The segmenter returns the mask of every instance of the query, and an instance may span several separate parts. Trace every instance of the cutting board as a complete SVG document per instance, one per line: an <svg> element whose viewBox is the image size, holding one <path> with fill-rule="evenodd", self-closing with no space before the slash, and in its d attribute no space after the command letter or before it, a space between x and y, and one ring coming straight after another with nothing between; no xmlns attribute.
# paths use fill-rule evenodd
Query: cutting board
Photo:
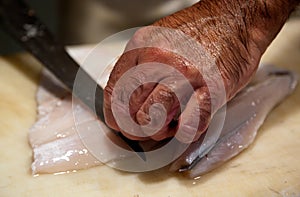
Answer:
<svg viewBox="0 0 300 197"><path fill-rule="evenodd" d="M35 120L37 107L35 97L41 69L41 65L29 55L24 53L11 56L0 57L0 196L97 196L129 196L133 197L154 196L290 196L300 196L300 85L295 92L271 112L261 129L255 141L247 150L218 169L196 180L190 180L180 175L168 172L167 168L145 173L127 173L104 166L58 175L47 174L36 176L31 175L30 167L32 160L32 153L27 138L28 130ZM278 66L294 70L300 74L300 19L293 19L288 22L279 35L269 48L261 62L274 64ZM90 47L80 47L72 50L78 55L85 55Z"/></svg>

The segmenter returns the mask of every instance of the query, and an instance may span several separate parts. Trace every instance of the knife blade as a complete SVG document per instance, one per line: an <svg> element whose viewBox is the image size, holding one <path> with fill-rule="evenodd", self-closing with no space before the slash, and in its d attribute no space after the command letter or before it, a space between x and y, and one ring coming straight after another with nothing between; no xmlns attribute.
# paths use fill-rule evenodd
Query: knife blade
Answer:
<svg viewBox="0 0 300 197"><path fill-rule="evenodd" d="M55 75L57 79L61 81L71 93L78 98L94 112L100 120L105 123L103 111L103 90L91 76L77 64L66 51L63 45L60 44L54 37L48 29L45 24L42 23L35 14L34 10L30 9L28 5L23 0L0 0L0 22L5 31L7 31L14 39L18 41L23 48L29 52L36 58L51 72ZM128 139L120 132L114 131L132 150L136 152L139 157L146 161L146 157L144 152L138 141ZM80 91L73 91L72 92L76 76L79 71L81 83L77 85L76 89L80 89ZM89 90L96 88L95 93Z"/></svg>

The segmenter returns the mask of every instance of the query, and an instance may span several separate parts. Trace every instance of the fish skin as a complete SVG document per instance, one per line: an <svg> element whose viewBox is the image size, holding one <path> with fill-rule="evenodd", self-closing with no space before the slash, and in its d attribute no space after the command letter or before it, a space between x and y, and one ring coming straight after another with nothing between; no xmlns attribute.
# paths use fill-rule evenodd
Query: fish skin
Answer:
<svg viewBox="0 0 300 197"><path fill-rule="evenodd" d="M200 176L220 166L232 158L240 153L250 145L254 141L260 127L263 123L269 112L285 98L292 93L296 86L297 82L297 78L296 74L287 70L277 68L270 66L265 66L260 70L252 81L251 85L247 87L228 103L227 105L225 122L219 139L210 151L202 157L196 157L202 154L197 151L201 145L201 141L191 145L185 153L171 165L170 170L184 172L188 177L193 178ZM279 89L283 91L275 91Z"/></svg>

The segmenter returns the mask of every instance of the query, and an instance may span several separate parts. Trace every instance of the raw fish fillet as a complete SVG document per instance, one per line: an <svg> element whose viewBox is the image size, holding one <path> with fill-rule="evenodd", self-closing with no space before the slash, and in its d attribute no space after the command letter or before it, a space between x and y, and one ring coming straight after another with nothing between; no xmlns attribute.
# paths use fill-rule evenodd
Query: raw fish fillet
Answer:
<svg viewBox="0 0 300 197"><path fill-rule="evenodd" d="M122 160L130 159L131 154L124 154L120 155L107 141L105 137L109 137L113 142L124 148L128 148L125 144L100 121L96 119L92 113L76 99L72 101L72 96L66 92L62 85L58 82L47 72L43 71L40 85L37 92L38 112L38 121L31 127L29 135L29 140L33 150L33 157L32 170L33 174L44 173L54 173L70 171L88 168L105 163L112 163ZM256 135L257 131L262 124L270 110L294 90L297 81L294 73L286 70L280 70L273 67L263 67L257 74L252 83L227 104L227 114L225 122L220 138L215 144L211 144L209 152L204 153L198 151L202 141L194 142L186 151L186 152L171 165L171 170L176 171L185 171L191 178L206 173L222 164L239 153L253 142ZM87 147L87 142L89 147L96 147L101 144L105 152L109 154L102 158L101 163ZM160 145L159 142L145 142L141 144L146 149ZM93 130L99 129L99 126L104 135L98 139L94 140ZM107 72L101 77L105 78L100 85L104 86L110 72Z"/></svg>
<svg viewBox="0 0 300 197"><path fill-rule="evenodd" d="M100 129L98 128L94 128L95 124L101 128L114 143L126 148L126 145L100 121L96 119L92 112L77 100L76 99L72 101L72 96L63 87L51 74L44 70L41 78L40 85L37 92L38 114L38 120L31 128L29 134L29 141L33 149L33 156L34 160L32 164L32 170L33 174L42 173L53 173L64 172L87 168L104 164L96 158L90 152L84 143L89 140L83 140L83 138L89 138L94 139L91 132L79 132L85 130ZM90 140L88 146L90 147L94 145L93 143L100 143L108 149L104 150L112 153L108 157L101 160L105 162L112 162L116 159L124 157L123 155L118 155L116 151L109 149L111 146L103 136L103 139L97 139L95 142ZM74 114L76 114L76 121L74 115Z"/></svg>
<svg viewBox="0 0 300 197"><path fill-rule="evenodd" d="M264 66L258 72L256 76L249 85L227 104L225 121L219 138L216 143L211 145L208 152L201 152L200 147L202 141L194 142L179 159L172 164L170 169L173 171L185 172L189 177L194 178L204 174L216 168L238 154L249 146L254 140L260 127L271 110L287 96L293 92L297 84L297 76L293 72L281 69L277 69L271 66ZM214 117L215 119L218 115L218 112Z"/></svg>

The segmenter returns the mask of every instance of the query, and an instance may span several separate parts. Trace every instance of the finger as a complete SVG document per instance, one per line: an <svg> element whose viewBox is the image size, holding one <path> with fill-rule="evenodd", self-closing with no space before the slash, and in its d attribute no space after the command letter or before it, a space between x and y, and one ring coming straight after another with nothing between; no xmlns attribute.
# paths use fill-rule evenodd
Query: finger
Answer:
<svg viewBox="0 0 300 197"><path fill-rule="evenodd" d="M130 114L133 119L138 123L138 122L136 119L136 114L143 104L148 97L157 85L156 83L147 83L138 87L132 94L130 98L129 107L130 105Z"/></svg>
<svg viewBox="0 0 300 197"><path fill-rule="evenodd" d="M153 83L158 81L165 77L166 74L162 73L158 67L152 65L156 63L147 63L149 64L144 64L134 67L131 69L118 79L110 94L107 94L109 98L105 98L108 100L110 97L110 103L105 106L110 107L107 111L111 118L113 126L119 130L123 133L128 133L127 137L128 136L132 136L144 138L146 136L142 131L139 125L134 122L134 120L129 116L139 110L137 107L139 107L149 95L152 91L156 84L157 83ZM151 83L147 83L149 80Z"/></svg>
<svg viewBox="0 0 300 197"><path fill-rule="evenodd" d="M142 131L149 136L151 136L162 128L164 128L173 118L177 112L179 107L179 103L174 94L166 86L158 84L145 101L139 110L136 114L136 119L139 124L144 126Z"/></svg>
<svg viewBox="0 0 300 197"><path fill-rule="evenodd" d="M116 130L121 130L118 125L113 114L111 104L113 100L117 101L121 99L118 98L112 98L112 93L114 88L116 84L125 73L126 72L133 67L139 64L146 63L150 61L154 60L150 58L140 58L140 56L148 56L148 57L152 55L151 50L141 48L127 51L120 57L110 75L110 77L104 92L104 110L105 120L108 125L112 128ZM147 76L161 76L162 79L164 77L159 74L159 69L153 69L153 66L146 65L148 66L143 66L143 70L136 72L132 71L131 76L127 84L124 84L123 91L123 94L127 94L125 92L131 92L126 90L126 88L129 89L133 86L137 86L138 87L131 96L129 106L130 104L130 112L131 116L135 119L135 115L138 110L148 96L152 91L156 85L156 83L144 83L144 81L148 81ZM146 53L146 51L151 51L149 55L148 52ZM139 132L137 129L137 135Z"/></svg>
<svg viewBox="0 0 300 197"><path fill-rule="evenodd" d="M158 63L166 65L172 67L178 72L185 76L185 77L190 83L194 88L199 88L201 84L203 84L204 83L203 78L199 70L186 59L178 54L177 54L173 52L158 48L145 48L142 55L141 53L138 60L139 64L146 63ZM164 78L170 77L174 73L170 73L166 72ZM161 68L160 71L162 71Z"/></svg>
<svg viewBox="0 0 300 197"><path fill-rule="evenodd" d="M107 125L113 129L118 130L119 130L119 128L116 122L112 112L111 106L113 89L116 83L121 76L129 69L133 66L135 66L138 58L139 51L137 50L135 51L129 51L123 54L119 59L115 65L111 73L107 84L104 90L104 111L105 121Z"/></svg>
<svg viewBox="0 0 300 197"><path fill-rule="evenodd" d="M176 135L176 138L180 141L184 143L190 143L193 141L198 140L201 135L206 130L211 119L211 97L210 95L207 87L201 87L195 91L188 102L186 107L183 112L180 116Z"/></svg>
<svg viewBox="0 0 300 197"><path fill-rule="evenodd" d="M137 65L139 57L139 56L142 52L143 49L132 49L134 50L127 51L123 53L116 63L111 73L108 81L107 86L113 87L122 75L131 68Z"/></svg>
<svg viewBox="0 0 300 197"><path fill-rule="evenodd" d="M130 114L138 123L143 124L147 123L146 119L147 119L146 113L138 112L140 108L149 113L149 106L152 106L149 96L155 90L152 90L156 87L154 83L148 83L144 84L143 81L146 77L159 76L157 81L173 75L169 72L163 73L159 66L155 66L155 62L162 62L174 67L180 71L189 80L194 87L201 81L194 79L199 79L199 72L192 67L186 65L189 64L184 63L182 59L175 57L172 53L153 48L147 48L145 49L140 49L137 54L130 51L121 56L112 72L107 86L105 89L105 103L104 108L106 121L109 126L117 130L121 130L125 135L126 131L119 127L112 112L111 105L112 100L118 100L120 105L122 101L123 94L118 95L119 98L112 98L112 92L115 85L122 75L129 69L138 64L148 63L148 65L131 77L130 82L124 85L123 92L126 92L126 89L135 83L139 84L143 84L134 91L130 99ZM167 104L163 107L167 109L168 118L163 128L152 137L157 138L162 138L165 134L166 138L169 134L167 124L171 121L172 113L176 108L176 106L172 105L172 101L166 101ZM143 130L135 129L135 134L126 134L133 139L133 135L141 136L144 135ZM118 109L116 114L125 113L129 113L121 109L123 109L121 105L119 110ZM153 100L163 101L169 99L162 99L158 98ZM139 115L134 117L135 113L139 113ZM135 117L141 117L138 121ZM145 106L141 107L145 102L146 102ZM178 81L175 78L173 82ZM156 94L160 92L159 90Z"/></svg>
<svg viewBox="0 0 300 197"><path fill-rule="evenodd" d="M161 81L160 82L151 93L145 101L137 113L136 118L139 124L144 125L143 132L147 135L151 136L151 138L156 140L159 138L166 138L170 136L169 127L170 122L180 114L182 106L185 106L190 97L193 92L194 88L190 85L188 80L181 78L185 78L183 76L177 75L171 73L172 78L171 76Z"/></svg>

